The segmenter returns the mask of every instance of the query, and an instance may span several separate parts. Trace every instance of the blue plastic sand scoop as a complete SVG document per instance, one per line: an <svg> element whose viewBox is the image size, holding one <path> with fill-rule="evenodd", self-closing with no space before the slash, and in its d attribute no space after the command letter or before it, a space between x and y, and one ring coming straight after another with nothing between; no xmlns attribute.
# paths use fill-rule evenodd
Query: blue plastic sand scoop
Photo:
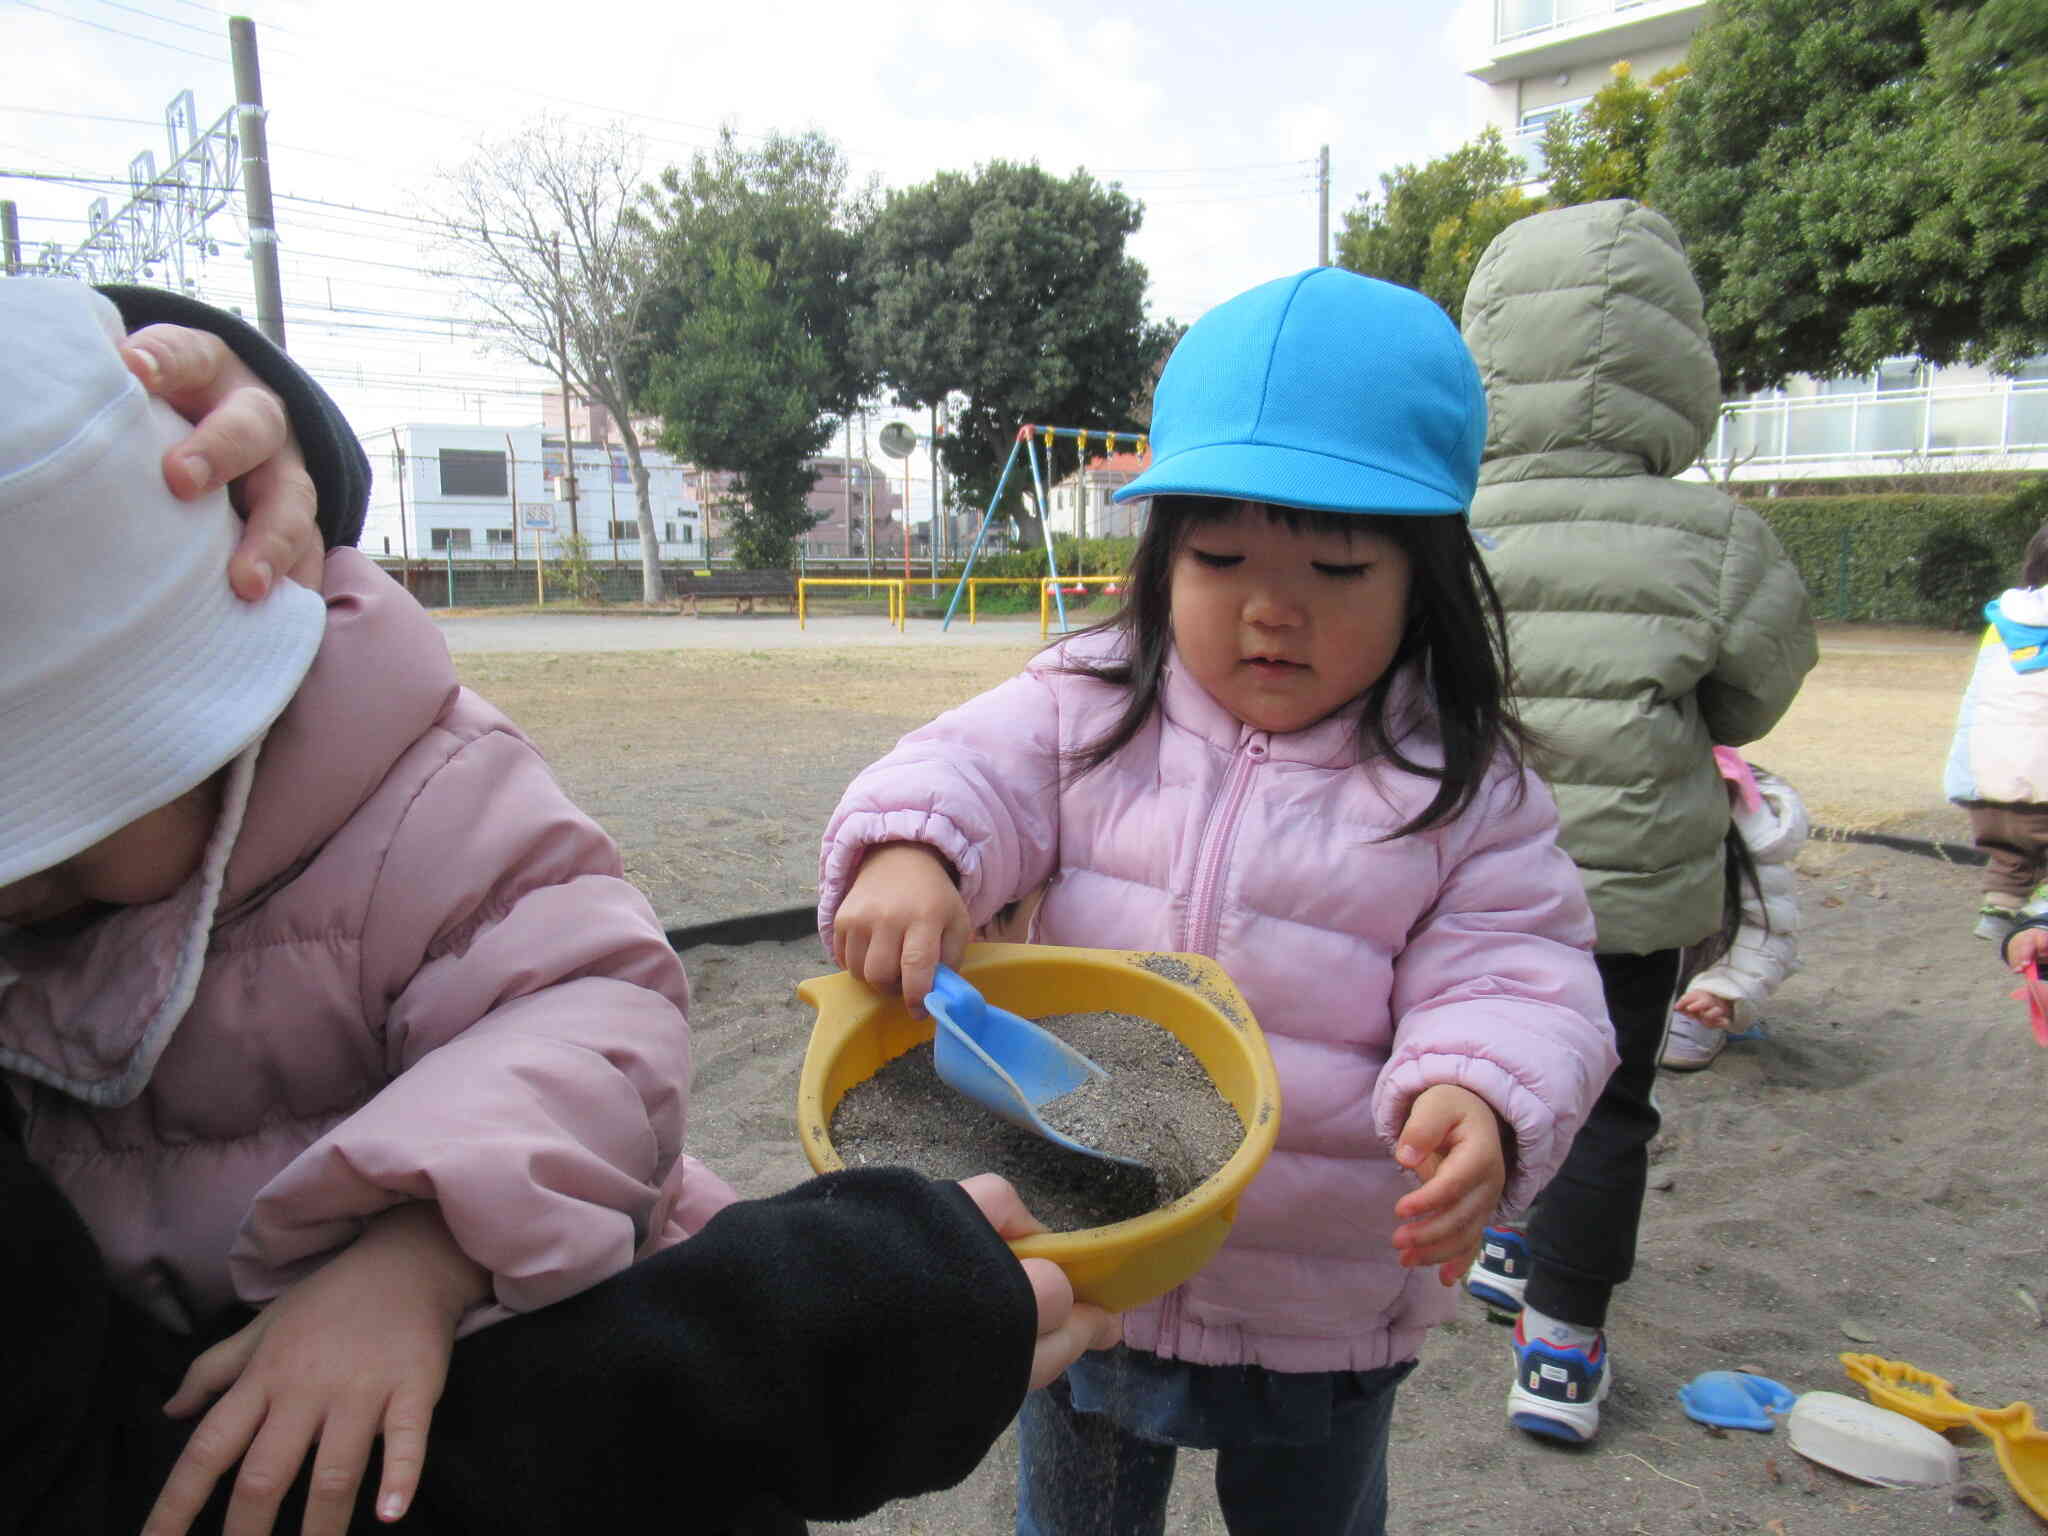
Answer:
<svg viewBox="0 0 2048 1536"><path fill-rule="evenodd" d="M925 1003L935 1021L934 1060L939 1075L950 1087L1019 1127L1076 1152L1141 1168L1143 1163L1080 1143L1043 1123L1036 1110L1090 1082L1109 1078L1106 1070L1043 1028L1009 1011L987 1004L977 989L949 967L939 965Z"/></svg>
<svg viewBox="0 0 2048 1536"><path fill-rule="evenodd" d="M1679 1389L1678 1396L1688 1417L1711 1426L1769 1432L1796 1401L1796 1394L1778 1381L1746 1372L1717 1370L1700 1373Z"/></svg>

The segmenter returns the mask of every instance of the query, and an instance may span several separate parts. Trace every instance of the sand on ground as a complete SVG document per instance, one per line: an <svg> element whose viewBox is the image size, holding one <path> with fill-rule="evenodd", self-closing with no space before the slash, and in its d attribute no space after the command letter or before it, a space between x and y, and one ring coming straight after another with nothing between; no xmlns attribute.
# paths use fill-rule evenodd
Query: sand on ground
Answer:
<svg viewBox="0 0 2048 1536"><path fill-rule="evenodd" d="M1732 1045L1710 1071L1660 1080L1663 1113L1635 1274L1609 1319L1617 1382L1594 1446L1567 1449L1506 1427L1507 1335L1475 1303L1432 1337L1395 1413L1391 1529L1398 1536L1510 1532L1518 1536L1755 1532L1788 1536L1918 1536L1943 1531L2036 1532L2047 1528L2012 1495L1983 1439L1958 1431L1965 1484L1945 1492L1895 1492L1856 1483L1801 1459L1779 1433L1711 1432L1683 1417L1676 1388L1698 1371L1749 1365L1795 1388L1854 1392L1835 1356L1866 1350L1943 1374L1966 1399L1993 1407L2023 1398L2048 1411L2048 1333L2028 1297L2048 1299L2048 1149L2039 1133L2048 1066L1985 943L1970 936L1978 887L1974 869L1879 847L1812 844L1799 860L1805 965L1767 1010L1768 1039ZM931 714L1008 675L1033 649L1036 626L1020 626L1014 648L460 656L461 672L531 730L575 795L621 840L631 870L672 924L702 921L812 900L818 832L849 775ZM1923 631L1828 628L1821 663L1786 720L1752 754L1797 784L1824 824L1966 841L1964 818L1940 800L1940 765L1975 639ZM814 940L690 948L696 1066L690 1144L747 1195L770 1194L810 1175L792 1131L795 1088L811 1018L791 987L830 968ZM1008 1436L960 1486L829 1529L873 1536L1007 1532L1013 1525L1014 1441ZM1167 1529L1220 1534L1207 1453L1183 1455Z"/></svg>

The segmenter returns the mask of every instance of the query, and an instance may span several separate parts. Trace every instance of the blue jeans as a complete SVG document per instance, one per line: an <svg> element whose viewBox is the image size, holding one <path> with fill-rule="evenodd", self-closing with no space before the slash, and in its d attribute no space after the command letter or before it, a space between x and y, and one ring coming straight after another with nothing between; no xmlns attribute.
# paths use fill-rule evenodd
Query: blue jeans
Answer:
<svg viewBox="0 0 2048 1536"><path fill-rule="evenodd" d="M1415 1362L1362 1372L1279 1373L1252 1366L1203 1366L1122 1348L1085 1357L1048 1388L1028 1395L1019 1419L1018 1536L1162 1536L1178 1446L1217 1450L1217 1501L1232 1536L1384 1536L1387 1501L1386 1451L1396 1390Z"/></svg>

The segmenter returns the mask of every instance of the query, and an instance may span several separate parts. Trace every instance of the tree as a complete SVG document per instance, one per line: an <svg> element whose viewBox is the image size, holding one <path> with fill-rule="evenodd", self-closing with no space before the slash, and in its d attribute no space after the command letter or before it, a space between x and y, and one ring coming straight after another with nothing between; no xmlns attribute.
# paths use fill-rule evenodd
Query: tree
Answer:
<svg viewBox="0 0 2048 1536"><path fill-rule="evenodd" d="M1479 256L1501 230L1545 205L1516 186L1525 174L1522 162L1491 125L1476 140L1423 165L1405 164L1380 177L1381 197L1377 203L1364 194L1346 215L1338 246L1338 264L1350 270L1420 290L1440 304L1456 321L1461 315L1464 293Z"/></svg>
<svg viewBox="0 0 2048 1536"><path fill-rule="evenodd" d="M941 442L942 459L962 498L986 506L1022 422L1113 428L1133 426L1132 411L1149 396L1150 374L1173 334L1144 317L1145 270L1124 248L1143 218L1140 207L1115 186L1103 187L1082 170L1061 181L1032 165L995 161L969 175L946 171L923 185L891 193L868 233L861 262L874 298L860 325L866 352L904 406L916 408L953 397L953 428ZM1042 515L1008 506L1023 541L1041 538Z"/></svg>
<svg viewBox="0 0 2048 1536"><path fill-rule="evenodd" d="M726 505L737 561L752 568L789 567L797 542L816 520L805 502L815 477L806 464L831 436L830 416L848 414L873 384L873 374L854 338L854 319L865 303L855 264L862 230L872 215L873 193L849 191L846 165L836 146L821 134L770 135L755 148L742 147L728 128L712 151L696 154L687 173L670 168L640 213L661 254L661 280L649 327L650 344L637 362L638 401L663 417L662 445L706 467L737 473L739 495Z"/></svg>
<svg viewBox="0 0 2048 1536"><path fill-rule="evenodd" d="M1708 323L1730 382L1747 387L1769 386L1796 372L1828 375L1866 371L1888 356L1916 355L1937 365L1965 359L2009 368L2048 344L2048 9L2035 0L1726 0L1691 46L1689 77L1675 90L1651 168L1650 197L1683 234L1707 299Z"/></svg>
<svg viewBox="0 0 2048 1536"><path fill-rule="evenodd" d="M550 371L563 370L578 393L606 410L620 434L634 487L642 555L643 599L655 604L663 592L648 476L633 419L628 363L652 287L653 265L644 233L626 214L637 193L641 162L639 141L619 127L585 131L545 116L530 127L483 150L441 179L452 204L445 274L457 278L489 317L489 338L500 349ZM565 463L573 474L571 432L564 412Z"/></svg>
<svg viewBox="0 0 2048 1536"><path fill-rule="evenodd" d="M1627 61L1615 64L1611 79L1578 111L1558 114L1547 126L1544 143L1549 203L1556 208L1617 198L1648 201L1649 162L1661 135L1663 117L1675 84L1685 76L1684 66L1659 72L1646 86L1636 82Z"/></svg>

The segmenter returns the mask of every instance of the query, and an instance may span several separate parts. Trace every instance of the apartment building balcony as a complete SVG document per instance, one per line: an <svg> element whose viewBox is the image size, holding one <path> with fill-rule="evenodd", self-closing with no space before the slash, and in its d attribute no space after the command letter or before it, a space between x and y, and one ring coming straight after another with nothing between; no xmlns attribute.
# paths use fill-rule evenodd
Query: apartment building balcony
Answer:
<svg viewBox="0 0 2048 1536"><path fill-rule="evenodd" d="M1904 362L1865 378L1826 381L1794 380L1792 388L1728 403L1705 461L1733 473L1734 480L1816 478L1910 471L2048 470L2048 355L2023 366L2015 377L1991 377L1974 370L1925 370ZM1978 376L1953 382L1953 373Z"/></svg>
<svg viewBox="0 0 2048 1536"><path fill-rule="evenodd" d="M1491 85L1613 60L1686 42L1709 16L1712 0L1494 0L1491 57L1467 73Z"/></svg>

